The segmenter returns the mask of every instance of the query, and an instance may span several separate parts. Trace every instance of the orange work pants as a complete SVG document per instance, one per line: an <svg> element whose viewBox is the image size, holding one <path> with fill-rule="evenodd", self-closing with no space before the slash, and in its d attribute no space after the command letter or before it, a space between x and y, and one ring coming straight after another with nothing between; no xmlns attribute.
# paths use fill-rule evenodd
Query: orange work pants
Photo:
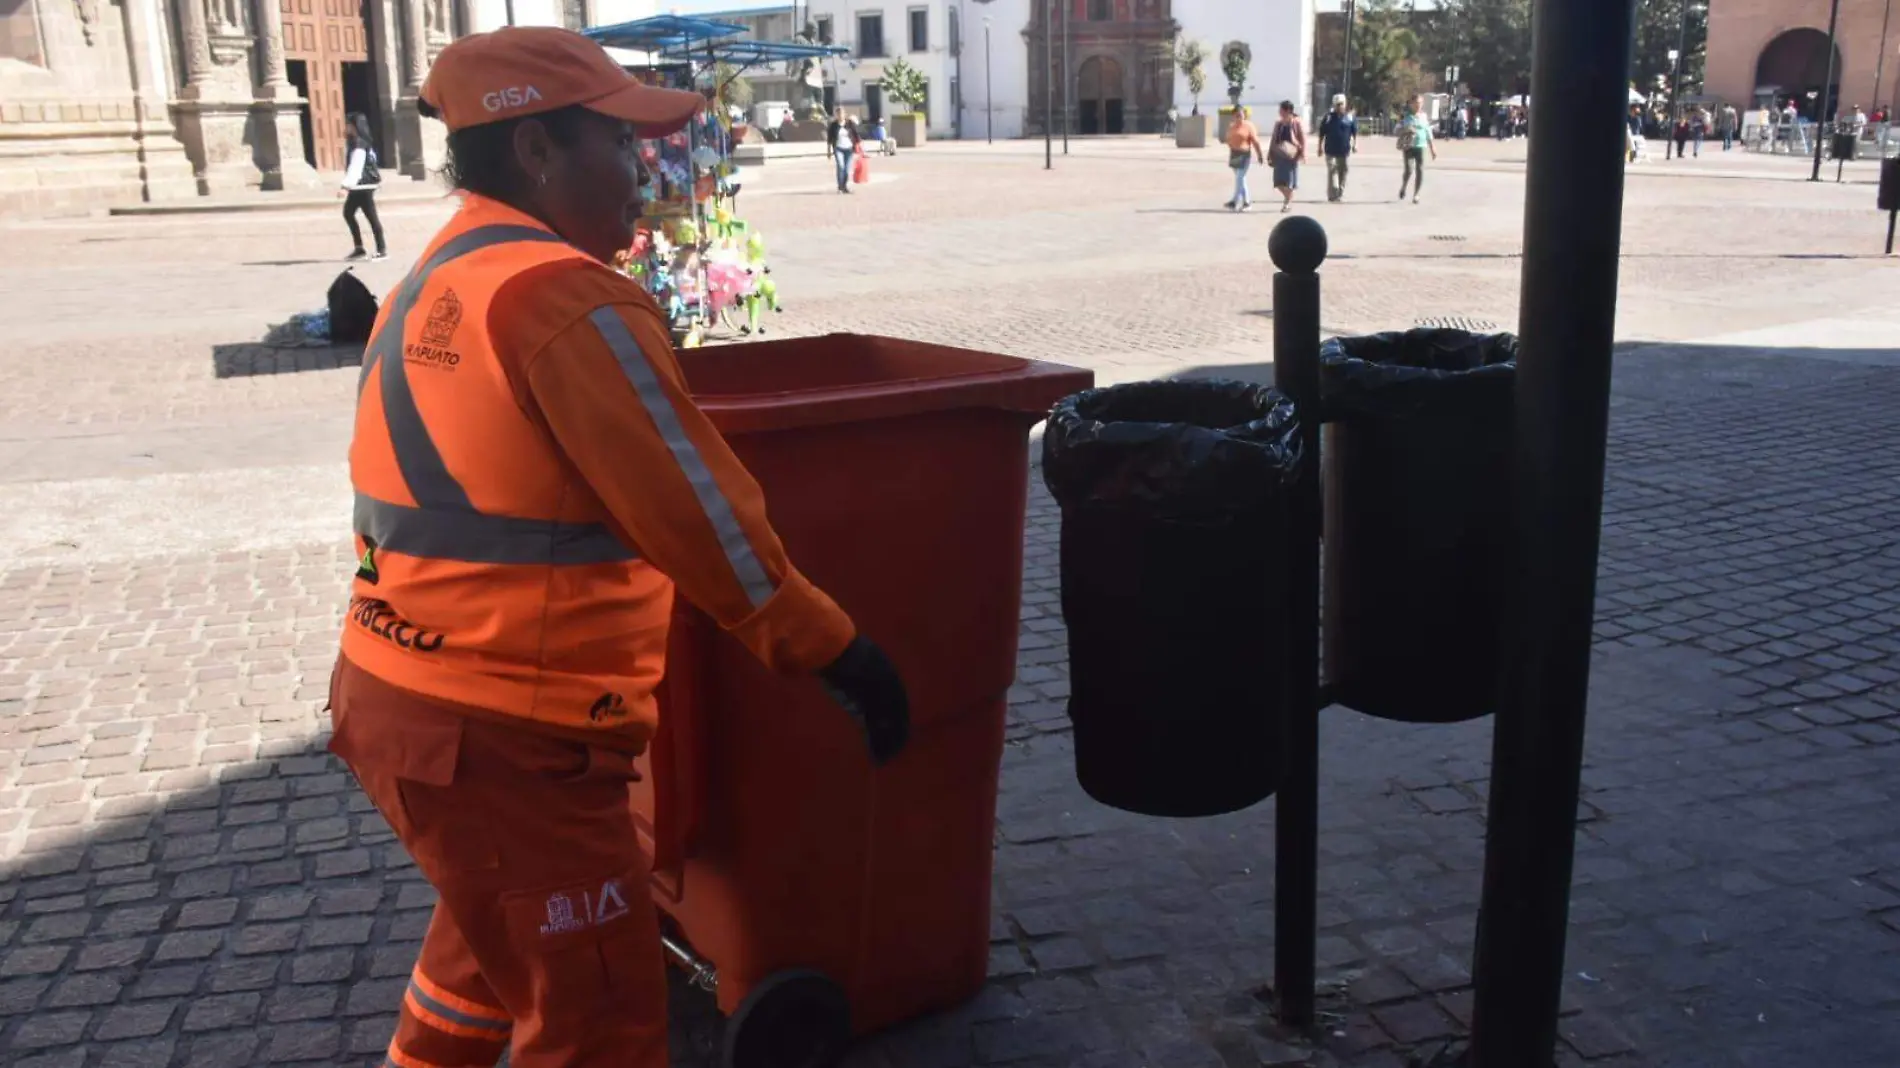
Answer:
<svg viewBox="0 0 1900 1068"><path fill-rule="evenodd" d="M655 911L648 892L649 867L638 846L627 799L633 759L626 753L474 718L385 683L340 658L332 684L333 751L347 763L439 896L386 1060L397 1068L464 1068L493 1065L506 1048L515 1068L667 1068L666 973Z"/></svg>

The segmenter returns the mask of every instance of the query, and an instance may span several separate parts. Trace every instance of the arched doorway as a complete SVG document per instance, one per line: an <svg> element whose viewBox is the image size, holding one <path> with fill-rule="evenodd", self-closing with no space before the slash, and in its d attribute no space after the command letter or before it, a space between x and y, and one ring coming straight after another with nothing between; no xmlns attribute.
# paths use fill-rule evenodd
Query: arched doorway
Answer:
<svg viewBox="0 0 1900 1068"><path fill-rule="evenodd" d="M1097 56L1083 62L1076 73L1076 90L1078 129L1081 134L1119 134L1124 132L1125 75L1122 65L1113 58Z"/></svg>
<svg viewBox="0 0 1900 1068"><path fill-rule="evenodd" d="M1758 60L1755 85L1759 88L1776 87L1778 101L1792 97L1803 115L1811 119L1829 74L1828 34L1814 28L1799 28L1782 33L1764 47ZM1842 68L1839 46L1833 50L1834 97L1838 102L1838 89Z"/></svg>

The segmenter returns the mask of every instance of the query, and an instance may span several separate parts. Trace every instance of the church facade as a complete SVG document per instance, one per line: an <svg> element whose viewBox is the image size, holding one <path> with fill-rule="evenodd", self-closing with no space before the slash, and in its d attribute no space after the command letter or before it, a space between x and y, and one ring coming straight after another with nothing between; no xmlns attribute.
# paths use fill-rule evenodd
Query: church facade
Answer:
<svg viewBox="0 0 1900 1068"><path fill-rule="evenodd" d="M416 112L417 93L434 57L456 36L512 23L579 26L651 15L655 0L0 0L0 215L56 215L134 203L329 188L344 165L344 116L358 111L368 117L386 180L424 178L442 165L444 129Z"/></svg>

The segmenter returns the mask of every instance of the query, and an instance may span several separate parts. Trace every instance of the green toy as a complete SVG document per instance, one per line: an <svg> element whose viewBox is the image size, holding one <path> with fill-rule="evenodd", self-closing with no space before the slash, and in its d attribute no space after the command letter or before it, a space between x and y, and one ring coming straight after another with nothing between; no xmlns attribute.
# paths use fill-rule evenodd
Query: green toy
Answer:
<svg viewBox="0 0 1900 1068"><path fill-rule="evenodd" d="M761 311L768 306L775 314L784 311L779 299L776 283L769 275L758 275L751 292L746 295L745 300L748 324L746 330L747 334L763 334L764 330L760 322Z"/></svg>

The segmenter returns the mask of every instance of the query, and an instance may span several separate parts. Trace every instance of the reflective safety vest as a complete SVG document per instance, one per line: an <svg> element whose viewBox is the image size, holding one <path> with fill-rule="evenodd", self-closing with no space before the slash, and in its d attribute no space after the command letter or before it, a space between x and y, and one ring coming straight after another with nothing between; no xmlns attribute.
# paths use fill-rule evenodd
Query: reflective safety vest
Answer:
<svg viewBox="0 0 1900 1068"><path fill-rule="evenodd" d="M343 655L382 680L429 697L565 728L627 732L643 742L656 722L651 695L663 671L674 586L616 535L599 500L564 460L548 431L524 413L488 331L488 312L497 290L522 272L572 258L593 261L546 229L518 223L486 223L466 211L455 218L382 310L363 361L350 461L358 568L342 641Z"/></svg>

